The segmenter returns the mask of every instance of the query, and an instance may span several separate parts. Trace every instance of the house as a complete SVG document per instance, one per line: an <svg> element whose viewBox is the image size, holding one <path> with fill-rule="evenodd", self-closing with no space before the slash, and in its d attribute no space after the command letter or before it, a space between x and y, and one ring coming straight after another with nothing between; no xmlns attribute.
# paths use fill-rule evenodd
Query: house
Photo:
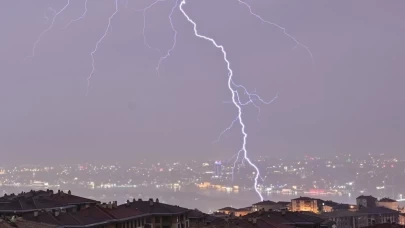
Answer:
<svg viewBox="0 0 405 228"><path fill-rule="evenodd" d="M160 203L158 199L155 202L151 199L146 201L138 200L132 202L128 201L126 204L118 205L116 201L97 205L93 205L83 208L77 206L72 210L55 209L51 210L39 210L29 213L22 214L24 220L55 225L60 228L79 228L83 227L92 228L133 228L138 227L169 228L173 227L180 228L189 228L189 223L188 216L189 210L178 206L171 205Z"/></svg>
<svg viewBox="0 0 405 228"><path fill-rule="evenodd" d="M146 215L145 224L150 224L153 228L158 227L164 228L169 227L176 227L180 228L189 227L189 223L188 216L189 209L184 208L177 206L161 203L157 198L154 202L152 198L147 201L143 201L142 199L135 200L135 199L131 202L129 201L125 204L118 206L119 209L125 207L134 209L138 210L144 214L145 217Z"/></svg>
<svg viewBox="0 0 405 228"><path fill-rule="evenodd" d="M311 212L318 213L322 210L322 202L321 200L308 197L298 197L300 198L292 199L291 202L291 211L296 212L303 211L307 211Z"/></svg>
<svg viewBox="0 0 405 228"><path fill-rule="evenodd" d="M340 204L332 201L322 201L322 212L330 212L334 211L334 208Z"/></svg>
<svg viewBox="0 0 405 228"><path fill-rule="evenodd" d="M357 211L336 211L328 213L323 213L322 215L327 217L336 223L337 227L342 228L354 228L372 226L372 225L388 223L399 223L399 212L387 208L381 207L374 207L372 208L362 208Z"/></svg>
<svg viewBox="0 0 405 228"><path fill-rule="evenodd" d="M405 213L400 213L399 216L399 220L398 224L403 225L405 225Z"/></svg>
<svg viewBox="0 0 405 228"><path fill-rule="evenodd" d="M358 208L362 208L366 207L367 208L376 207L377 203L377 198L374 197L370 195L371 196L366 196L362 195L358 197L357 196L356 201Z"/></svg>
<svg viewBox="0 0 405 228"><path fill-rule="evenodd" d="M379 200L376 205L379 207L383 207L388 208L392 210L398 210L399 208L399 203L395 200L388 198L383 198Z"/></svg>
<svg viewBox="0 0 405 228"><path fill-rule="evenodd" d="M356 211L358 210L358 206L357 205L347 204L339 204L333 207L333 211Z"/></svg>
<svg viewBox="0 0 405 228"><path fill-rule="evenodd" d="M6 194L2 197L0 197L0 215L8 215L6 214L20 215L26 213L31 213L38 210L55 210L53 209L72 210L77 207L81 208L85 208L91 205L95 205L100 202L93 200L73 195L70 190L66 193L60 190L56 193L53 192L53 190L41 191L43 190L35 191L31 190L30 192L22 192L19 194L12 194L8 195Z"/></svg>
<svg viewBox="0 0 405 228"><path fill-rule="evenodd" d="M273 211L264 212L260 210L259 212L255 212L242 217L259 227L308 227L308 228L312 227L316 228L325 227L329 227L331 228L334 223L316 214L312 213L304 214L306 213L297 212L283 211L279 212Z"/></svg>
<svg viewBox="0 0 405 228"><path fill-rule="evenodd" d="M261 211L259 210L269 211L273 205L277 204L276 203L272 201L268 200L264 200L264 201L259 202L252 205L252 211Z"/></svg>
<svg viewBox="0 0 405 228"><path fill-rule="evenodd" d="M240 208L235 210L234 212L234 216L239 217L244 216L252 212L252 207L246 207L244 208Z"/></svg>
<svg viewBox="0 0 405 228"><path fill-rule="evenodd" d="M368 226L368 219L367 215L362 213L350 211L346 211L342 210L343 211L336 211L324 213L322 215L335 222L337 227L340 228L356 228Z"/></svg>
<svg viewBox="0 0 405 228"><path fill-rule="evenodd" d="M22 228L57 228L57 226L55 225L44 223L37 222L24 220L23 218L19 217L11 217L9 218L4 218L0 219L0 228L17 228L15 227Z"/></svg>
<svg viewBox="0 0 405 228"><path fill-rule="evenodd" d="M225 208L218 209L217 212L222 213L229 215L233 213L236 209L232 207L223 207Z"/></svg>
<svg viewBox="0 0 405 228"><path fill-rule="evenodd" d="M191 228L205 227L211 225L212 223L216 223L219 221L223 221L223 219L218 217L213 216L202 212L196 209L195 210L191 210L188 212L189 226Z"/></svg>

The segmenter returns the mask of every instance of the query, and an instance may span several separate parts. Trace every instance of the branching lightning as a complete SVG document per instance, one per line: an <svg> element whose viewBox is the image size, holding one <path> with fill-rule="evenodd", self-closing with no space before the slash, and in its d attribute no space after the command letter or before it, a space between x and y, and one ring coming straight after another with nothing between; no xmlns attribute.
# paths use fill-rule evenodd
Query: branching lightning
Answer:
<svg viewBox="0 0 405 228"><path fill-rule="evenodd" d="M160 50L149 45L147 41L145 32L146 28L146 14L148 10L160 2L166 1L164 0L157 0L148 6L140 10L138 9L135 10L137 11L141 11L143 15L143 27L142 31L144 44L146 46L150 49L154 50L160 53L161 52Z"/></svg>
<svg viewBox="0 0 405 228"><path fill-rule="evenodd" d="M84 6L84 10L83 14L79 17L73 20L72 20L64 27L61 29L65 29L73 23L85 18L86 15L88 10L87 7L88 0L85 0Z"/></svg>
<svg viewBox="0 0 405 228"><path fill-rule="evenodd" d="M245 5L248 9L251 15L252 15L258 19L263 23L265 23L276 27L282 30L284 34L295 42L295 47L294 45L293 49L297 47L298 46L300 46L306 50L310 56L313 66L315 63L312 52L310 51L309 47L305 45L300 42L293 36L287 32L286 28L283 27L274 22L268 21L264 19L259 15L253 12L252 8L249 4L242 0L237 0L239 3Z"/></svg>
<svg viewBox="0 0 405 228"><path fill-rule="evenodd" d="M238 119L241 126L241 132L243 136L243 142L242 147L238 153L238 158L240 153L243 153L244 160L246 160L249 164L249 165L255 169L254 186L255 191L259 196L262 201L263 197L258 188L258 179L260 175L260 172L257 166L250 160L248 156L246 147L247 139L247 134L245 129L245 125L242 118L242 109L241 105L237 102L237 90L233 88L233 71L230 66L231 65L227 57L227 53L222 45L220 45L213 39L209 37L199 34L197 29L197 25L188 15L184 10L182 6L186 4L186 0L182 0L180 4L180 10L186 18L193 26L194 33L197 37L208 41L212 43L216 48L220 49L223 55L224 61L226 62L228 73L228 87L232 95L232 101L238 110Z"/></svg>
<svg viewBox="0 0 405 228"><path fill-rule="evenodd" d="M67 0L67 1L66 5L59 11L57 13L55 10L51 9L53 11L54 15L52 20L48 28L47 28L41 33L40 34L35 42L33 46L31 55L26 57L27 58L31 58L35 56L35 53L36 47L41 40L42 36L52 29L54 25L55 21L59 14L60 14L69 6L70 2L70 0Z"/></svg>
<svg viewBox="0 0 405 228"><path fill-rule="evenodd" d="M169 21L172 29L174 33L173 42L172 47L167 51L165 56L161 56L159 60L158 64L156 68L156 72L157 70L158 74L160 74L159 72L161 63L167 58L169 57L171 53L174 49L176 45L177 41L177 31L174 27L172 19L172 15L173 15L175 9L177 8L178 4L178 0L176 0L175 3L175 4L172 8L171 13L169 15Z"/></svg>
<svg viewBox="0 0 405 228"><path fill-rule="evenodd" d="M118 12L118 0L115 0L115 10L111 16L109 17L107 26L104 33L98 41L95 46L94 50L90 53L92 61L92 69L87 79L87 89L86 96L88 95L90 87L90 81L94 73L95 69L95 63L94 54L97 52L99 44L101 43L106 36L110 28L112 19Z"/></svg>
<svg viewBox="0 0 405 228"><path fill-rule="evenodd" d="M146 30L146 12L157 4L167 0L154 0L153 3L142 9L135 9L143 14L143 27L142 32L144 45L153 50L157 51L161 55L155 69L159 75L160 67L163 61L170 57L171 53L176 48L178 31L176 30L172 20L172 17L177 7L186 19L193 27L194 35L199 38L209 42L216 48L222 52L223 57L228 73L227 87L232 94L230 103L238 110L237 116L226 129L219 134L218 139L213 142L218 142L225 133L230 130L236 125L240 125L240 132L243 137L241 148L231 159L235 157L232 170L232 181L234 178L234 172L239 160L244 167L246 161L255 171L254 174L254 189L262 201L263 197L258 187L258 178L264 179L260 175L260 169L249 159L247 148L247 141L248 135L246 131L246 126L243 117L243 106L251 105L258 109L258 114L257 119L258 121L261 112L259 104L270 104L278 98L278 93L274 98L269 101L263 99L255 92L249 92L245 86L234 83L234 73L231 67L231 63L228 59L228 55L223 45L218 44L217 41L212 38L199 33L196 22L190 18L183 8L187 0L174 0L175 2L168 17L173 34L173 42L171 47L163 55L160 49L153 47L148 44L145 32ZM118 0L113 0L115 3L115 10L108 19L108 23L102 35L96 43L94 48L90 54L91 58L91 71L87 78L87 87L86 96L88 95L90 87L90 82L95 72L95 60L94 56L98 50L99 46L112 28L112 21L114 17L118 12ZM259 15L253 12L252 7L243 0L235 0L248 8L250 14L258 19L263 23L271 25L283 31L284 35L294 41L295 45L293 49L299 46L305 49L308 53L314 66L314 60L313 55L309 48L301 43L293 36L289 34L285 28L275 23L265 20ZM38 37L32 48L32 53L30 57L34 57L36 48L43 36L53 28L56 18L70 5L70 0L67 0L66 4L61 10L57 11L50 9L53 13L53 17L50 24ZM84 1L84 11L82 15L66 24L62 29L69 27L73 23L85 18L88 10L88 0ZM129 0L126 0L124 8L128 8ZM49 20L45 12L45 18Z"/></svg>
<svg viewBox="0 0 405 228"><path fill-rule="evenodd" d="M176 45L177 41L177 33L178 33L174 26L172 19L172 16L174 12L178 5L179 0L175 0L175 4L174 5L171 9L171 11L168 18L169 18L169 22L172 30L174 34L173 39L173 43L170 49L167 51L165 55L162 55L161 50L157 48L155 48L148 44L146 37L145 31L146 29L146 12L151 8L160 2L166 1L164 0L157 0L148 6L140 10L135 10L137 11L141 11L143 14L143 28L142 33L143 35L144 45L153 50L157 51L161 56L157 64L156 69L157 73L160 74L160 66L162 62L170 56Z"/></svg>

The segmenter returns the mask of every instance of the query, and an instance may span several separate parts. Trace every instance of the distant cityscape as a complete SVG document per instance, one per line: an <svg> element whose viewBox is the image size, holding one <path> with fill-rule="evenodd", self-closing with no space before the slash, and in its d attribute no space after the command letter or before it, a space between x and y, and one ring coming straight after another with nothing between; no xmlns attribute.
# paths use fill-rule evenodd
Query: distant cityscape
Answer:
<svg viewBox="0 0 405 228"><path fill-rule="evenodd" d="M234 198L243 198L254 199L253 180L255 173L249 166L240 165L233 168L233 161L191 161L187 163L176 162L170 163L145 161L135 161L133 165L113 164L94 164L90 163L52 166L24 165L10 167L5 164L0 166L0 193L5 194L12 192L34 189L73 190L78 193L97 200L117 198L117 194L122 196L118 202L125 202L126 198L135 197L147 197L151 194L160 194L162 200L179 200L182 196L188 207L199 206L203 210L209 212L216 210L214 206L204 206L198 201L206 197L216 197L221 198L221 203L240 205L245 204L247 200L238 202ZM405 159L392 158L382 154L359 157L353 157L349 155L336 156L327 158L306 156L301 159L292 160L261 158L256 161L261 171L259 189L267 199L289 200L298 196L314 196L346 203L353 203L356 195L369 194L378 197L389 197L401 202L405 193L405 183L401 181L405 174ZM177 193L177 198L172 196Z"/></svg>

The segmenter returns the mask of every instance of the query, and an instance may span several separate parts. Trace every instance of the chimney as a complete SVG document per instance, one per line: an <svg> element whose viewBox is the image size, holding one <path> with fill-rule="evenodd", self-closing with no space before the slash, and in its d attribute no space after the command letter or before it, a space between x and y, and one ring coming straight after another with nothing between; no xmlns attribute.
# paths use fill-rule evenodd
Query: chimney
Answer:
<svg viewBox="0 0 405 228"><path fill-rule="evenodd" d="M117 206L117 201L113 201L112 207L115 208L117 208L118 204Z"/></svg>
<svg viewBox="0 0 405 228"><path fill-rule="evenodd" d="M109 209L112 209L112 203L110 201L107 205L108 210Z"/></svg>
<svg viewBox="0 0 405 228"><path fill-rule="evenodd" d="M68 195L71 195L71 191L69 189L68 191Z"/></svg>
<svg viewBox="0 0 405 228"><path fill-rule="evenodd" d="M106 203L104 203L100 206L102 206L102 208L106 208L107 207Z"/></svg>
<svg viewBox="0 0 405 228"><path fill-rule="evenodd" d="M157 197L155 201L157 203L159 203L159 199Z"/></svg>
<svg viewBox="0 0 405 228"><path fill-rule="evenodd" d="M126 204L129 205L130 205L130 200L127 200Z"/></svg>
<svg viewBox="0 0 405 228"><path fill-rule="evenodd" d="M135 203L136 201L136 199L134 197L132 202Z"/></svg>
<svg viewBox="0 0 405 228"><path fill-rule="evenodd" d="M62 193L60 192L62 191L58 190L58 194Z"/></svg>
<svg viewBox="0 0 405 228"><path fill-rule="evenodd" d="M142 199L140 198L139 197L138 202L142 202Z"/></svg>
<svg viewBox="0 0 405 228"><path fill-rule="evenodd" d="M34 211L34 217L38 217L39 212L38 211Z"/></svg>
<svg viewBox="0 0 405 228"><path fill-rule="evenodd" d="M153 206L153 198L150 198L149 201L150 206Z"/></svg>

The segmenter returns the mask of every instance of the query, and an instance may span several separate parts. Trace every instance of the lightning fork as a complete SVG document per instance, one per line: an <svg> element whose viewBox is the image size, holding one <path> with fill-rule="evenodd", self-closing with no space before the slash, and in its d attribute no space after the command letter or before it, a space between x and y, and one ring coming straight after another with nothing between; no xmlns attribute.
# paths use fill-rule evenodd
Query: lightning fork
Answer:
<svg viewBox="0 0 405 228"><path fill-rule="evenodd" d="M248 136L245 130L245 125L242 118L242 108L236 100L236 95L237 91L233 89L233 85L232 80L233 76L233 72L230 66L230 63L227 57L227 53L222 45L217 44L217 42L212 38L199 34L197 30L197 25L188 15L184 10L182 6L186 4L186 0L182 0L179 7L181 11L186 18L193 26L194 33L196 37L203 39L212 43L216 48L221 50L225 62L227 67L228 73L228 87L232 95L232 100L235 106L238 110L238 119L241 126L241 132L243 136L243 142L242 147L238 153L243 152L243 157L249 164L249 165L255 169L254 188L256 192L262 201L263 197L258 188L258 179L260 175L260 172L257 166L249 159L246 147L247 136Z"/></svg>
<svg viewBox="0 0 405 228"><path fill-rule="evenodd" d="M295 47L294 45L293 49L297 47L297 46L301 46L303 48L307 51L311 58L312 64L315 65L315 61L314 60L313 55L309 47L301 43L293 36L287 32L286 28L283 27L274 22L268 21L264 19L259 15L253 12L253 11L250 5L244 1L242 0L237 0L239 3L245 5L248 9L251 15L252 15L257 18L263 23L265 23L276 27L282 30L284 34L295 42Z"/></svg>
<svg viewBox="0 0 405 228"><path fill-rule="evenodd" d="M83 14L79 17L75 19L70 21L67 25L62 28L63 29L65 29L73 23L80 20L85 18L86 15L88 10L87 7L88 0L85 0L84 6L84 10Z"/></svg>
<svg viewBox="0 0 405 228"><path fill-rule="evenodd" d="M35 55L35 53L36 47L41 40L42 36L52 29L54 25L55 21L58 16L59 15L69 6L70 2L70 0L67 0L67 2L65 6L59 11L56 12L55 10L51 9L54 13L54 16L51 22L51 23L48 28L47 28L41 33L39 35L33 46L31 55L26 57L25 59L29 58L33 58Z"/></svg>
<svg viewBox="0 0 405 228"><path fill-rule="evenodd" d="M87 79L87 89L86 96L88 95L90 86L90 81L94 73L95 69L95 63L94 54L97 52L99 44L101 43L106 36L110 28L112 19L118 12L118 0L114 0L115 2L115 10L113 14L109 17L107 26L104 33L98 41L95 46L95 49L90 53L92 61L92 69Z"/></svg>
<svg viewBox="0 0 405 228"><path fill-rule="evenodd" d="M164 0L157 0L148 6L142 9L135 9L135 11L142 12L143 16L143 27L142 32L144 44L146 46L150 49L154 50L160 53L161 52L160 50L149 45L147 41L145 33L146 27L146 12L151 8L160 2L166 1Z"/></svg>

